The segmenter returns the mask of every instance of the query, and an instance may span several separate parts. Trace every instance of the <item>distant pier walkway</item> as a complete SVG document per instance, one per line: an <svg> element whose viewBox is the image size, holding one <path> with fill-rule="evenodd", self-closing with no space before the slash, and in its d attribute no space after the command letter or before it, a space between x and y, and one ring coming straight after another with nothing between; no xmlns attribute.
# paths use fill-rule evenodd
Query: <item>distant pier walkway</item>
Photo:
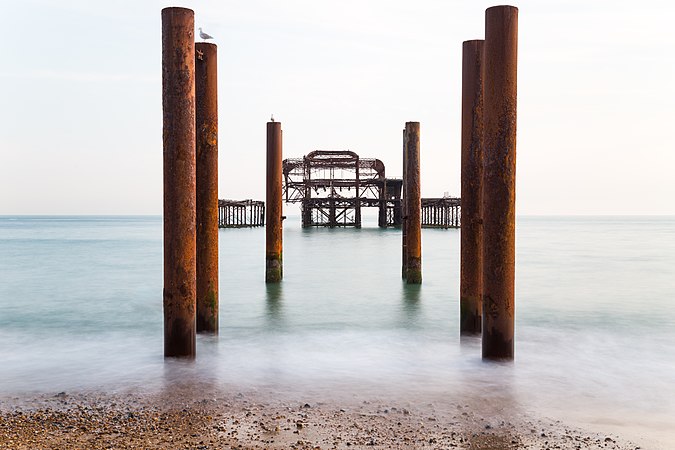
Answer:
<svg viewBox="0 0 675 450"><path fill-rule="evenodd" d="M371 207L378 208L378 227L400 227L404 218L402 212L402 193L403 179L385 178L385 167L381 160L370 158L360 158L356 153L349 151L323 151L317 150L301 158L283 160L283 194L285 203L300 203L302 227L361 227L361 208ZM220 228L260 227L265 225L265 202L249 199L245 200L219 200L219 214L218 223ZM446 196L438 198L421 198L421 227L426 228L461 228L461 198Z"/></svg>
<svg viewBox="0 0 675 450"><path fill-rule="evenodd" d="M256 227L265 226L265 202L249 199L245 200L218 200L218 226L221 228L233 228Z"/></svg>

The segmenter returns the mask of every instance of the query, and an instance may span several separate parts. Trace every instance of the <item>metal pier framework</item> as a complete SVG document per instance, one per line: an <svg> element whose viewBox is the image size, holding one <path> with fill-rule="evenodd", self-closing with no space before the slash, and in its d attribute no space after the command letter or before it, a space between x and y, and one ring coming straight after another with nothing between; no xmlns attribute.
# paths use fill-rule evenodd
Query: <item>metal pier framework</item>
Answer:
<svg viewBox="0 0 675 450"><path fill-rule="evenodd" d="M355 152L349 151L316 150L301 158L293 158L285 159L282 164L284 201L288 203L300 203L303 227L321 226L326 227L361 227L361 210L366 207L378 207L378 223L380 227L401 226L403 219L401 205L403 179L386 178L384 163L379 159L359 157ZM460 199L451 197L422 199L422 226L426 228L458 228L460 224Z"/></svg>
<svg viewBox="0 0 675 450"><path fill-rule="evenodd" d="M291 158L283 161L283 192L285 203L301 203L302 227L320 226L331 227L361 226L361 210L365 207L378 207L378 223L379 227L401 226L401 192L402 180L385 178L385 165L379 159L363 158L351 151L338 151L316 150L301 158Z"/></svg>

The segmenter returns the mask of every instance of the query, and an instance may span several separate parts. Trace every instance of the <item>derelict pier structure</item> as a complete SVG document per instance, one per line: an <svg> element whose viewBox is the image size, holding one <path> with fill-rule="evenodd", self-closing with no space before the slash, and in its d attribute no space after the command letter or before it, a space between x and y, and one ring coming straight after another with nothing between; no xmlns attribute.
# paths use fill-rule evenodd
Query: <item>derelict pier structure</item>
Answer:
<svg viewBox="0 0 675 450"><path fill-rule="evenodd" d="M403 181L399 179L386 179L384 162L373 158L363 158L351 151L316 150L301 158L292 158L283 160L283 189L284 201L288 203L300 203L303 227L319 226L332 227L361 226L361 208L370 207L378 207L378 223L379 227L400 226L402 220L401 209L401 189Z"/></svg>
<svg viewBox="0 0 675 450"><path fill-rule="evenodd" d="M386 178L384 164L381 160L372 158L362 158L353 151L316 150L301 158L290 158L283 161L283 194L285 203L300 203L303 227L321 226L326 227L361 227L361 209L368 207L378 208L378 227L400 227L404 219L402 212L402 192L403 180L396 178ZM422 228L460 228L460 198L444 197L442 198L422 199Z"/></svg>

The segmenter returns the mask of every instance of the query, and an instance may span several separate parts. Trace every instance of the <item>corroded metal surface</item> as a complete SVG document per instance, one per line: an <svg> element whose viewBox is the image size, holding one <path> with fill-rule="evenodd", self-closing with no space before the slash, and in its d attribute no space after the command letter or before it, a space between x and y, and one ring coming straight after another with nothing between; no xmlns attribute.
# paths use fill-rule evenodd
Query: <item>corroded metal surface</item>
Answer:
<svg viewBox="0 0 675 450"><path fill-rule="evenodd" d="M514 359L515 300L514 295L515 269L515 193L516 171L516 117L518 8L510 6L497 6L486 10L486 28L484 74L484 164L483 187L483 234L484 242L483 255L483 310L482 353L484 359Z"/></svg>
<svg viewBox="0 0 675 450"><path fill-rule="evenodd" d="M406 122L406 162L405 179L406 189L404 201L406 205L406 249L407 253L406 280L407 284L418 284L422 283L421 254L421 194L420 171L420 122Z"/></svg>
<svg viewBox="0 0 675 450"><path fill-rule="evenodd" d="M196 300L197 304L196 321L197 332L218 333L218 311L219 303L218 280L218 125L217 82L217 45L209 43L200 42L195 44L196 53L195 68L196 126L196 265L197 269L196 286Z"/></svg>
<svg viewBox="0 0 675 450"><path fill-rule="evenodd" d="M461 153L461 192L462 204L460 286L460 334L479 334L481 330L482 308L482 226L481 216L482 194L483 109L483 84L482 73L484 40L472 40L463 42L462 83L462 130Z"/></svg>
<svg viewBox="0 0 675 450"><path fill-rule="evenodd" d="M408 260L407 243L407 205L405 200L408 196L406 189L407 187L406 181L407 175L406 176L407 167L407 138L405 127L402 131L403 150L402 148L402 192L404 201L402 203L401 209L402 221L401 225L402 231L402 278L405 279L407 275L407 264Z"/></svg>
<svg viewBox="0 0 675 450"><path fill-rule="evenodd" d="M195 223L196 218L195 163L195 112L194 69L195 58L194 45L194 14L192 10L181 8L164 8L162 12L162 67L163 113L164 247L164 280L163 301L164 323L164 356L169 357L195 357L196 240Z"/></svg>
<svg viewBox="0 0 675 450"><path fill-rule="evenodd" d="M266 282L280 282L283 276L282 245L282 153L282 137L281 122L267 122L267 158L266 213L266 273L265 278Z"/></svg>

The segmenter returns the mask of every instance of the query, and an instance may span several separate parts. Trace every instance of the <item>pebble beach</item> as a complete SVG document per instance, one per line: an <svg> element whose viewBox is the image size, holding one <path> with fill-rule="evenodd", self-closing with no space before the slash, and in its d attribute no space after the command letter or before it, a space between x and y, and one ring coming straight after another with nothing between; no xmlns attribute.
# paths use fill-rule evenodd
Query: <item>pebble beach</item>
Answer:
<svg viewBox="0 0 675 450"><path fill-rule="evenodd" d="M568 426L558 421L527 417L517 414L506 420L504 414L485 414L478 408L452 401L420 403L379 398L358 398L323 401L271 397L264 392L232 393L178 388L169 392L150 394L118 393L60 393L6 398L0 404L0 449L341 449L372 448L391 449L421 448L428 449L611 449L634 450L646 448L613 435L587 431Z"/></svg>

